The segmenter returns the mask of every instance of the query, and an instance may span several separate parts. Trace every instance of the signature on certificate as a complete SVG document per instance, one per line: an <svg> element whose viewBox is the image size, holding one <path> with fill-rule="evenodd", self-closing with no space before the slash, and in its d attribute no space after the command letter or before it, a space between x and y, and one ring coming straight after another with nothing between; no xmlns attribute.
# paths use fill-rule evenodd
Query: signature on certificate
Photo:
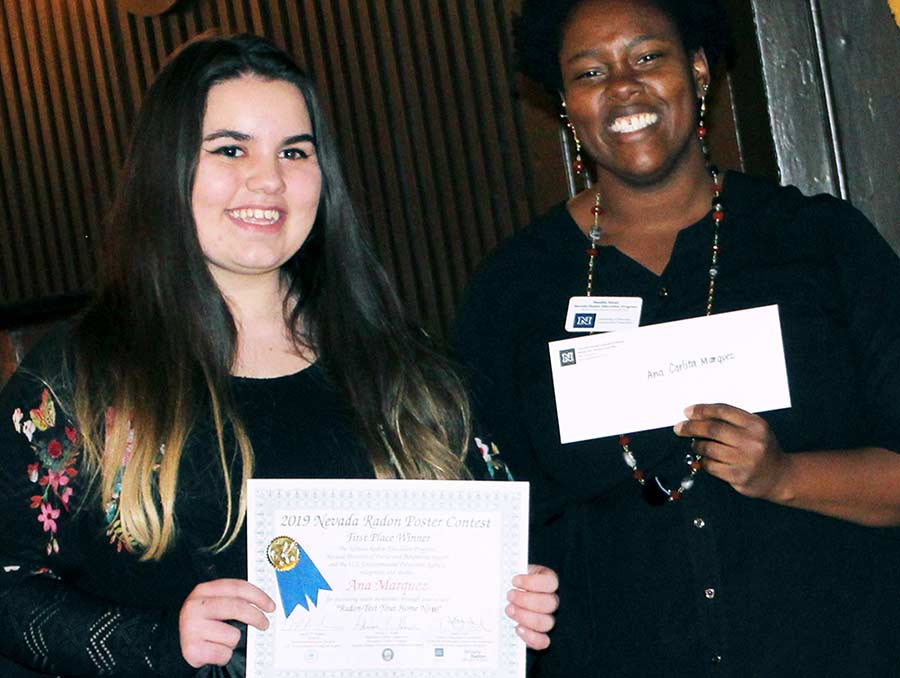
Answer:
<svg viewBox="0 0 900 678"><path fill-rule="evenodd" d="M442 619L441 624L441 630L453 634L463 634L475 631L479 632L484 631L491 631L492 629L489 625L485 624L484 620L481 616L449 615Z"/></svg>

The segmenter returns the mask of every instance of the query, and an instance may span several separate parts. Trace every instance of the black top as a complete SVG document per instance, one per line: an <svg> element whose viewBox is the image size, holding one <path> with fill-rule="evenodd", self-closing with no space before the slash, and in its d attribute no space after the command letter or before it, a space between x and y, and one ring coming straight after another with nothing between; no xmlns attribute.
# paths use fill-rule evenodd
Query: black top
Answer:
<svg viewBox="0 0 900 678"><path fill-rule="evenodd" d="M474 384L479 419L496 441L515 475L532 483L532 559L559 569L561 603L550 649L538 662L539 677L684 675L775 676L900 676L900 531L874 529L741 496L727 484L701 472L683 500L656 507L644 502L615 438L560 445L547 342L571 336L563 329L569 297L585 294L589 242L561 204L495 252L471 284L458 325L458 346ZM728 172L724 185L725 220L722 225L714 313L779 304L792 408L763 414L787 452L877 446L900 450L900 261L859 211L831 197L804 198L798 191ZM642 296L642 326L705 314L713 223L709 216L679 232L669 264L660 277L612 247L602 247L595 263L594 295ZM689 443L667 428L629 436L640 467L664 476L675 486L685 474ZM597 390L628 386L597 383Z"/></svg>
<svg viewBox="0 0 900 678"><path fill-rule="evenodd" d="M212 430L196 429L183 455L175 509L180 533L174 548L160 562L142 562L120 544L115 527L115 505L105 515L95 497L87 495L78 453L72 443L75 428L62 405L67 399L64 394L46 387L60 384L60 358L67 342L65 332L44 341L23 364L0 395L0 535L0 676L7 677L43 675L90 676L107 675L172 677L197 673L181 658L176 617L185 598L199 582L222 577L246 578L246 526L231 546L215 556L202 549L216 542L222 533L225 512L221 472ZM232 394L255 451L255 478L371 478L375 476L356 430L352 414L321 366L315 364L295 374L273 379L232 378ZM230 672L208 666L197 675L243 675L242 657L237 655ZM487 475L477 452L468 456L473 474ZM12 664L9 657L33 669Z"/></svg>

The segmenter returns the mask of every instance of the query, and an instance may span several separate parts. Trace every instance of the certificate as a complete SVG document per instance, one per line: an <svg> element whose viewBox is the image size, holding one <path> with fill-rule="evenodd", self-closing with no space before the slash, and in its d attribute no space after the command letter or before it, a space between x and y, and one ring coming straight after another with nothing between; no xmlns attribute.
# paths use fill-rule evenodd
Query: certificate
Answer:
<svg viewBox="0 0 900 678"><path fill-rule="evenodd" d="M266 591L277 602L267 630L248 629L247 678L352 678L406 678L436 676L460 678L523 678L525 674L525 645L514 632L515 623L504 614L513 575L527 571L528 483L513 482L390 480L250 480L248 503L248 580Z"/></svg>
<svg viewBox="0 0 900 678"><path fill-rule="evenodd" d="M777 305L647 326L629 330L551 342L549 348L561 442L566 443L668 426L684 420L683 410L690 405L704 403L726 403L754 413L791 406Z"/></svg>

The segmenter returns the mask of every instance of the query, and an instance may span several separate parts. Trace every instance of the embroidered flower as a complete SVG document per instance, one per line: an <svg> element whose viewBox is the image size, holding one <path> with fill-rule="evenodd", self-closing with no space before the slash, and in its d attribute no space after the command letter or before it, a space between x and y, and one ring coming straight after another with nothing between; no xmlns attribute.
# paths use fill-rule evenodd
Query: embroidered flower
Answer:
<svg viewBox="0 0 900 678"><path fill-rule="evenodd" d="M49 442L47 450L50 457L54 459L58 459L62 455L63 451L62 444L57 440L53 440Z"/></svg>
<svg viewBox="0 0 900 678"><path fill-rule="evenodd" d="M41 514L37 518L39 522L43 523L44 531L55 534L57 530L57 525L55 521L60 515L60 509L55 509L47 503L41 503Z"/></svg>
<svg viewBox="0 0 900 678"><path fill-rule="evenodd" d="M119 510L119 502L123 475L134 449L135 439L135 432L129 419L129 427L122 456L122 462L117 472L110 500L105 507L105 514L107 526L106 532L110 544L115 544L117 552L126 551L132 552L138 544L126 536L123 530ZM108 408L106 415L106 428L107 434L112 430L117 414L114 408ZM160 448L160 457L166 452L164 443ZM158 471L159 467L158 462L154 467L154 471Z"/></svg>
<svg viewBox="0 0 900 678"><path fill-rule="evenodd" d="M74 492L70 484L71 480L78 475L76 464L78 458L77 429L62 417L57 418L56 406L49 388L43 388L39 405L34 408L15 408L12 419L15 430L26 438L35 456L35 462L27 464L27 475L30 482L38 484L38 493L30 497L30 507L40 513L35 517L49 536L46 546L47 555L59 552L60 547L56 537L59 527L57 520L65 509L68 513Z"/></svg>
<svg viewBox="0 0 900 678"><path fill-rule="evenodd" d="M61 473L58 473L52 469L48 469L47 475L41 479L40 484L42 485L49 484L54 491L58 496L59 487L63 487L69 483L69 477L65 472Z"/></svg>
<svg viewBox="0 0 900 678"><path fill-rule="evenodd" d="M499 458L500 452L496 444L492 442L489 445L478 437L474 437L474 441L487 467L488 472L491 479L495 479L495 475L499 471L505 474L506 478L511 481L515 479L504 461Z"/></svg>

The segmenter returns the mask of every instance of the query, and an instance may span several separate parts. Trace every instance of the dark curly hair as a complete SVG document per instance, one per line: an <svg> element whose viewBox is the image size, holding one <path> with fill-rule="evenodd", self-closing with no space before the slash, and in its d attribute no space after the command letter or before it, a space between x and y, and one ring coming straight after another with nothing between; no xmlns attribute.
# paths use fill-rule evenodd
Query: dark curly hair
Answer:
<svg viewBox="0 0 900 678"><path fill-rule="evenodd" d="M571 12L585 0L523 0L521 13L513 19L513 29L517 68L527 77L553 91L559 91L563 89L558 57L564 25ZM686 52L690 54L702 47L711 69L730 47L731 35L727 14L718 0L649 0L672 19L679 33Z"/></svg>

